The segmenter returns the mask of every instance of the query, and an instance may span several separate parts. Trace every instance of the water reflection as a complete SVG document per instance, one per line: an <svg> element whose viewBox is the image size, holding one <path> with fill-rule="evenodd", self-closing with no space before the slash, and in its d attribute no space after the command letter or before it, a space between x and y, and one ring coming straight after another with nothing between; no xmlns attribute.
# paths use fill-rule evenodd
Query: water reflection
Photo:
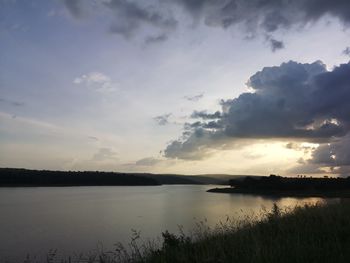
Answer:
<svg viewBox="0 0 350 263"><path fill-rule="evenodd" d="M77 252L86 252L96 248L98 242L102 242L105 248L112 248L117 241L127 243L130 239L132 229L140 230L143 238L153 238L160 235L161 231L168 230L172 232L177 232L180 225L187 231L191 230L198 221L206 220L209 225L213 226L220 221L224 221L227 216L235 217L260 211L262 206L269 210L276 202L280 207L293 206L299 204L320 202L322 198L283 198L275 199L239 194L206 193L206 190L214 186L182 185L173 186L123 187L60 187L40 188L0 188L0 241L2 245L0 249L0 262L14 258L23 259L26 253L35 254L42 254L53 248L57 249L61 254L71 254Z"/></svg>

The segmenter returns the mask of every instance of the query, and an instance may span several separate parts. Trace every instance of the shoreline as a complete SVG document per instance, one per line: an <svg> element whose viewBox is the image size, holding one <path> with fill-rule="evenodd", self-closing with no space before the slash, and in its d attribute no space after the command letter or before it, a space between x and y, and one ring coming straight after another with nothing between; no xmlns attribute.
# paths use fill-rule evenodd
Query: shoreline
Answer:
<svg viewBox="0 0 350 263"><path fill-rule="evenodd" d="M214 188L207 190L207 192L214 193L240 194L255 195L261 196L280 197L301 197L299 198L308 197L333 198L350 198L350 190L346 190L342 191L341 190L335 191L311 191L313 190L305 191L294 191L272 190L260 190L240 189L229 187L224 188Z"/></svg>
<svg viewBox="0 0 350 263"><path fill-rule="evenodd" d="M349 225L344 223L350 221L350 207L348 201L342 201L336 204L324 204L296 207L291 210L284 210L275 205L271 211L265 211L262 219L256 221L253 216L240 221L227 221L219 224L214 228L209 228L204 224L199 224L197 230L189 235L183 233L175 234L166 231L162 233L162 242L156 247L153 242L146 243L138 242L139 236L134 237L128 246L119 246L115 253L101 250L91 254L89 262L100 263L106 262L117 263L177 263L192 262L199 263L206 262L210 263L219 262L225 263L234 262L253 262L257 263L272 262L309 262L346 263L350 257L349 240L350 229ZM73 260L69 257L68 262L78 262ZM27 263L35 263L28 259Z"/></svg>

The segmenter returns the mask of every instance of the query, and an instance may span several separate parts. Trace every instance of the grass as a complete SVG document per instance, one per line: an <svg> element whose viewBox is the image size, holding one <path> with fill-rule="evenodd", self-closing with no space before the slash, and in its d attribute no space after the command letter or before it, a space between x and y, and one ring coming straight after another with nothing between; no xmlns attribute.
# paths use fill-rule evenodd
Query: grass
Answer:
<svg viewBox="0 0 350 263"><path fill-rule="evenodd" d="M83 262L113 263L118 262L143 263L158 263L165 262L169 263L188 262L214 263L235 262L277 263L284 262L311 262L335 262L339 263L350 262L350 201L342 201L336 204L321 204L282 210L275 205L272 211L263 211L259 221L257 216L248 217L243 220L233 221L227 218L226 222L221 222L214 228L210 228L203 222L199 223L190 236L180 232L176 235L168 232L162 233L163 241L161 245L150 242L139 245L139 233L135 231L128 248L118 245L114 251L110 252L99 251Z"/></svg>

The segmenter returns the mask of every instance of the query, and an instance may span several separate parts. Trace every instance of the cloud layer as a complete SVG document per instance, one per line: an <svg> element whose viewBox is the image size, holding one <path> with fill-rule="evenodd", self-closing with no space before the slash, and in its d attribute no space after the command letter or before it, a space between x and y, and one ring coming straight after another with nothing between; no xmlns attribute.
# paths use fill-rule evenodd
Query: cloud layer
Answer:
<svg viewBox="0 0 350 263"><path fill-rule="evenodd" d="M212 27L220 27L226 29L233 26L238 26L244 29L248 38L260 32L268 37L272 50L275 51L284 47L282 42L271 37L278 29L287 30L293 27L301 28L308 24L313 23L326 16L332 17L336 18L346 25L350 22L350 2L346 0L299 0L295 1L277 0L220 0L216 1L204 0L168 0L164 1L158 0L149 1L115 0L108 0L95 2L76 0L64 1L68 11L75 17L81 18L83 14L88 8L101 10L94 5L107 9L112 15L109 31L129 37L145 29L143 27L149 27L158 33L146 36L145 41L147 43L159 42L168 39L168 34L175 29L183 20L184 15L197 22Z"/></svg>
<svg viewBox="0 0 350 263"><path fill-rule="evenodd" d="M275 67L266 67L249 78L248 84L252 89L253 93L244 93L234 99L221 102L222 110L211 114L204 112L193 112L192 117L200 120L193 123L187 123L182 137L168 145L164 152L166 157L184 159L201 159L211 150L223 147L229 143L245 139L257 139L261 138L302 140L320 143L320 147L314 151L310 162L326 166L337 166L350 165L350 132L350 75L350 63L341 65L328 72L325 65L320 61L309 64L304 64L291 61Z"/></svg>
<svg viewBox="0 0 350 263"><path fill-rule="evenodd" d="M350 1L342 0L329 1L325 0L299 0L295 1L275 0L255 0L249 1L241 0L203 1L177 0L188 12L195 16L199 16L203 17L206 24L212 26L220 26L226 28L238 24L244 24L247 29L253 32L260 29L268 33L273 32L281 28L287 29L294 25L304 25L308 23L316 21L326 15L330 15L336 17L345 23L349 23L350 19Z"/></svg>
<svg viewBox="0 0 350 263"><path fill-rule="evenodd" d="M170 118L172 114L171 113L167 113L169 114L166 114L154 117L153 119L158 125L163 126L169 124L169 118Z"/></svg>

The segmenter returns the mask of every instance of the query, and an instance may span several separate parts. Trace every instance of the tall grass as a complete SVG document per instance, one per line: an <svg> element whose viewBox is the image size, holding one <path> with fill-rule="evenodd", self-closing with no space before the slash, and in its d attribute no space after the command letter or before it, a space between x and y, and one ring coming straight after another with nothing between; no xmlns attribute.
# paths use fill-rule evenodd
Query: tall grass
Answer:
<svg viewBox="0 0 350 263"><path fill-rule="evenodd" d="M119 262L142 263L158 263L165 262L169 263L186 262L216 262L220 263L227 262L254 262L258 263L305 262L350 262L350 204L347 200L336 204L326 204L308 205L291 209L281 209L275 205L271 211L263 211L261 215L250 216L240 220L232 220L228 217L225 222L221 222L214 228L208 227L205 222L199 222L190 235L182 232L175 234L167 232L162 233L162 243L150 242L142 243L138 232L134 231L131 241L127 247L118 244L115 250L109 252L99 251L83 262L114 263Z"/></svg>

